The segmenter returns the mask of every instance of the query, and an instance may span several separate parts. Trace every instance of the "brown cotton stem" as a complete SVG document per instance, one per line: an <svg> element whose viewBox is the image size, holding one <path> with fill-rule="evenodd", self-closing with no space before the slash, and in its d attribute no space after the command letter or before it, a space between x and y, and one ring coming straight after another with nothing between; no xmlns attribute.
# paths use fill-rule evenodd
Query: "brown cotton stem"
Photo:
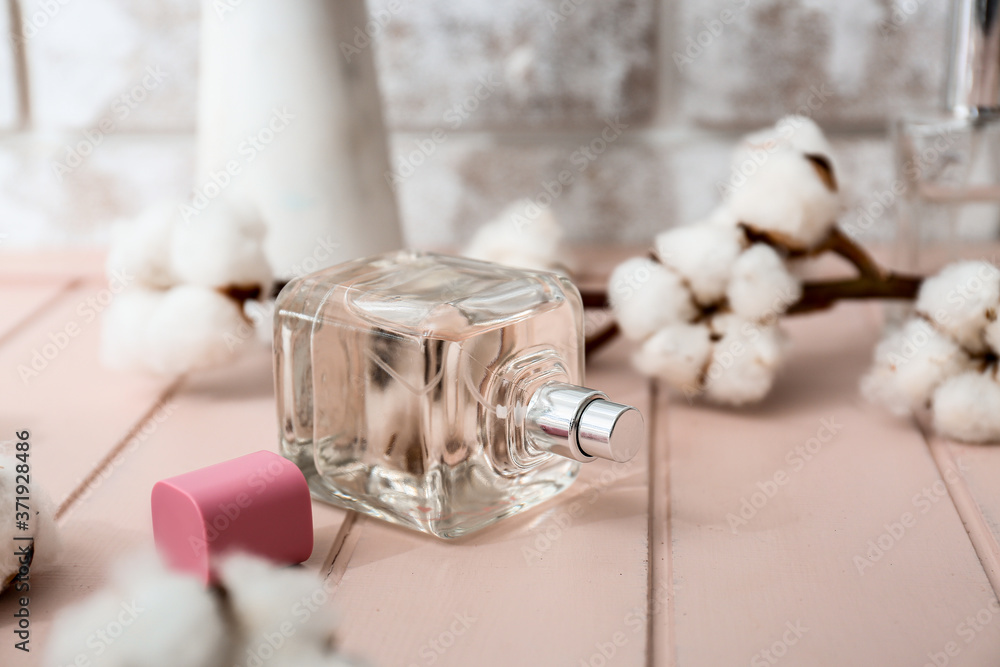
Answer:
<svg viewBox="0 0 1000 667"><path fill-rule="evenodd" d="M808 249L794 245L789 241L780 236L770 232L758 230L746 224L740 223L746 237L752 243L763 243L775 249L788 258L814 257L830 252L844 259L857 269L860 275L872 278L884 278L890 273L880 266L866 250L855 242L838 227L834 226L823 241L816 246Z"/></svg>
<svg viewBox="0 0 1000 667"><path fill-rule="evenodd" d="M876 279L886 279L892 274L880 266L866 250L841 231L839 227L835 226L817 252L810 254L820 254L824 251L832 252L846 260L856 268L861 276Z"/></svg>
<svg viewBox="0 0 1000 667"><path fill-rule="evenodd" d="M606 309L610 308L607 292L603 289L579 289L584 308L602 309Z"/></svg>
<svg viewBox="0 0 1000 667"><path fill-rule="evenodd" d="M880 270L881 276L861 276L851 279L803 283L802 297L788 308L786 315L804 314L827 309L844 300L877 299L889 299L912 300L917 296L923 277L902 275ZM619 333L618 327L609 327L586 340L586 353L590 355L608 344ZM607 294L602 290L587 290L582 293L586 307L607 308Z"/></svg>
<svg viewBox="0 0 1000 667"><path fill-rule="evenodd" d="M585 353L588 357L615 339L620 332L617 323L613 322L604 328L599 332L586 338L585 343Z"/></svg>
<svg viewBox="0 0 1000 667"><path fill-rule="evenodd" d="M216 291L235 302L239 308L240 314L245 322L252 323L245 310L245 305L247 301L254 300L259 300L264 290L260 285L228 285L228 286L216 288Z"/></svg>
<svg viewBox="0 0 1000 667"><path fill-rule="evenodd" d="M242 305L249 300L255 300L259 299L263 289L258 285L249 286L233 285L228 286L217 289L223 295L233 300Z"/></svg>
<svg viewBox="0 0 1000 667"><path fill-rule="evenodd" d="M916 297L923 279L921 277L900 275L891 273L881 278L876 278L863 276L852 279L811 283L807 282L803 284L803 290L801 298L789 307L785 314L791 315L807 313L827 309L840 300L871 299L890 299L911 300Z"/></svg>
<svg viewBox="0 0 1000 667"><path fill-rule="evenodd" d="M284 280L276 280L271 287L269 294L269 299L276 299L282 290L288 283L290 281Z"/></svg>

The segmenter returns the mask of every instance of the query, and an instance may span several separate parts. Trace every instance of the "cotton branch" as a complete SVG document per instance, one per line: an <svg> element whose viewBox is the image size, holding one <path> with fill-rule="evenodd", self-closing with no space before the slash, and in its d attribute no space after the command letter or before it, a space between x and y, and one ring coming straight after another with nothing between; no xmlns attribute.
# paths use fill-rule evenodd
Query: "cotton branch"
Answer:
<svg viewBox="0 0 1000 667"><path fill-rule="evenodd" d="M876 299L896 299L911 300L916 299L923 277L898 274L879 265L871 255L835 226L820 244L809 250L791 247L787 243L773 235L741 223L744 234L751 243L763 243L772 247L788 258L814 257L827 253L835 254L850 263L859 273L856 278L827 281L804 282L800 299L789 306L785 314L791 315L807 313L828 309L841 300ZM586 340L586 350L588 354L595 352L615 338L619 332L617 326L612 324ZM607 290L580 290L584 306L588 308L609 308Z"/></svg>

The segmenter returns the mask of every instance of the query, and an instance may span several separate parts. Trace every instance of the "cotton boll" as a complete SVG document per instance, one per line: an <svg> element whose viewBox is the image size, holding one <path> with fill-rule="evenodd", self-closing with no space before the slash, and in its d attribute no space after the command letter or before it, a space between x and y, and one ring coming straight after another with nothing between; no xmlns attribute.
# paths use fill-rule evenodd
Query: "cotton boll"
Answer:
<svg viewBox="0 0 1000 667"><path fill-rule="evenodd" d="M737 147L732 160L732 168L737 171L748 162L760 162L763 155L785 150L790 150L803 154L824 156L832 162L833 154L831 145L818 125L810 118L799 115L791 115L780 119L774 126L747 135Z"/></svg>
<svg viewBox="0 0 1000 667"><path fill-rule="evenodd" d="M17 465L25 465L12 454L8 456L0 456L0 520L0 538L7 547L0 552L0 590L6 589L18 573L21 566L18 547L30 545L32 552L29 577L34 577L56 561L60 545L54 519L55 508L44 488L38 484L33 474L30 487L31 501L29 505L28 530L20 531L16 525L18 512L25 511L16 505L16 497L25 494L17 492L17 486L24 481L18 481ZM15 537L34 536L33 542L15 541Z"/></svg>
<svg viewBox="0 0 1000 667"><path fill-rule="evenodd" d="M218 665L225 646L227 634L220 612L218 601L193 577L176 575L165 570L154 570L148 577L134 579L127 588L123 587L124 599L133 599L137 608L141 609L133 626L128 629L126 642L121 654L131 656L122 664L133 665L143 664L152 667Z"/></svg>
<svg viewBox="0 0 1000 667"><path fill-rule="evenodd" d="M876 346L872 368L861 382L862 394L869 400L883 405L896 414L904 415L925 407L936 387L948 378L970 368L972 363L967 353L950 338L942 334L924 320L915 318L906 323L902 328L892 331Z"/></svg>
<svg viewBox="0 0 1000 667"><path fill-rule="evenodd" d="M117 224L113 231L105 267L109 275L119 273L133 278L137 283L151 287L165 288L174 284L177 280L171 268L170 251L172 234L179 221L178 204L171 202L162 202L144 210L134 221Z"/></svg>
<svg viewBox="0 0 1000 667"><path fill-rule="evenodd" d="M785 336L776 324L764 325L755 324L732 314L713 317L712 328L718 339L715 343L711 360L706 374L704 391L707 398L713 402L738 406L759 401L769 392L782 361L787 343Z"/></svg>
<svg viewBox="0 0 1000 667"><path fill-rule="evenodd" d="M259 286L266 291L274 278L263 249L264 223L253 210L240 207L226 200L216 200L198 216L176 227L171 243L170 260L178 282L210 287L243 286Z"/></svg>
<svg viewBox="0 0 1000 667"><path fill-rule="evenodd" d="M733 264L742 250L743 234L738 228L719 225L698 224L671 229L658 235L655 240L656 253L662 263L675 271L685 279L697 301L706 306L716 303L724 296Z"/></svg>
<svg viewBox="0 0 1000 667"><path fill-rule="evenodd" d="M802 288L800 282L790 274L783 260L774 249L764 244L755 244L740 255L732 267L732 276L726 292L727 299L733 312L740 316L749 320L759 320L783 313L802 296Z"/></svg>
<svg viewBox="0 0 1000 667"><path fill-rule="evenodd" d="M615 268L609 280L608 297L620 329L627 338L641 341L658 330L671 324L687 322L694 318L697 311L691 294L678 275L649 258L630 258Z"/></svg>
<svg viewBox="0 0 1000 667"><path fill-rule="evenodd" d="M727 228L737 226L739 222L727 205L721 204L711 211L704 221L705 224ZM739 231L739 237L742 243L745 239L742 231Z"/></svg>
<svg viewBox="0 0 1000 667"><path fill-rule="evenodd" d="M530 200L525 199L513 203L503 210L497 217L480 228L462 252L467 257L506 265L538 270L552 270L566 263L560 253L563 231L550 208L539 206Z"/></svg>
<svg viewBox="0 0 1000 667"><path fill-rule="evenodd" d="M261 639L278 629L282 623L289 622L295 627L294 643L299 646L323 646L328 640L334 627L333 606L321 580L311 573L304 570L278 567L265 560L250 555L238 554L226 558L220 565L220 579L228 592L235 616L250 644L251 650L256 637Z"/></svg>
<svg viewBox="0 0 1000 667"><path fill-rule="evenodd" d="M146 368L148 357L147 331L151 320L165 299L166 291L149 289L136 285L128 288L117 294L102 314L101 360L107 367L119 370L132 370Z"/></svg>
<svg viewBox="0 0 1000 667"><path fill-rule="evenodd" d="M996 319L1000 297L1000 270L985 261L964 261L948 265L936 275L923 281L916 302L917 311L941 328L972 353L986 352L985 330L989 321Z"/></svg>
<svg viewBox="0 0 1000 667"><path fill-rule="evenodd" d="M789 115L779 120L775 126L775 130L779 136L786 137L788 147L803 154L818 155L832 158L833 154L832 147L817 123L810 118L800 115Z"/></svg>
<svg viewBox="0 0 1000 667"><path fill-rule="evenodd" d="M711 353L712 346L709 329L706 325L672 324L658 331L646 340L635 352L632 358L634 367L645 375L660 378L679 390L697 389L700 385L700 378Z"/></svg>
<svg viewBox="0 0 1000 667"><path fill-rule="evenodd" d="M177 374L196 369L221 365L230 361L243 349L247 347L247 341L254 336L251 324L244 319L240 307L236 302L209 288L190 285L184 285L168 291L148 322L146 330L146 368L160 374Z"/></svg>
<svg viewBox="0 0 1000 667"><path fill-rule="evenodd" d="M768 156L754 173L748 176L745 182L729 190L728 205L733 215L741 222L756 230L768 233L792 247L803 249L814 247L826 237L834 225L840 208L839 196L823 182L812 163L801 154L789 151L779 151Z"/></svg>
<svg viewBox="0 0 1000 667"><path fill-rule="evenodd" d="M54 621L44 662L53 667L78 663L79 656L83 656L89 663L108 667L216 667L224 662L228 641L219 603L194 577L169 572L154 558L124 564L122 572L114 572L109 587L62 611Z"/></svg>
<svg viewBox="0 0 1000 667"><path fill-rule="evenodd" d="M969 442L993 442L1000 441L1000 385L992 373L966 372L945 380L933 393L933 422L935 430L943 436Z"/></svg>
<svg viewBox="0 0 1000 667"><path fill-rule="evenodd" d="M244 305L244 314L249 319L253 326L256 339L264 345L271 346L273 342L274 316L275 312L276 302L270 299L261 301L253 300L248 300Z"/></svg>
<svg viewBox="0 0 1000 667"><path fill-rule="evenodd" d="M92 664L97 659L96 650L102 650L102 662L98 663L104 667L123 667L127 664L120 654L124 643L119 642L117 652L113 643L110 652L103 642L98 644L95 640L97 631L103 631L106 635L108 625L116 621L116 616L123 611L121 598L109 591L101 590L82 601L59 612L50 631L42 663L47 667L63 667L67 665ZM87 646L88 638L92 642L93 646ZM146 664L136 662L136 667ZM84 656L79 663L78 656Z"/></svg>

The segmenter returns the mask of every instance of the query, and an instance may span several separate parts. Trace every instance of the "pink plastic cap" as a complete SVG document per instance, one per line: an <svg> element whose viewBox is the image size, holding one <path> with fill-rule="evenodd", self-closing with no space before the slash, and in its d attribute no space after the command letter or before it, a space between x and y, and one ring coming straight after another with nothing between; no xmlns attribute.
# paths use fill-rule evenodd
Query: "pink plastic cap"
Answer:
<svg viewBox="0 0 1000 667"><path fill-rule="evenodd" d="M310 493L305 479L298 467L278 454L262 451L160 481L154 485L151 498L153 530L157 548L172 567L195 574L207 584L214 581L213 565L223 553L239 551L261 556L279 564L301 563L310 556L313 546L313 531Z"/></svg>

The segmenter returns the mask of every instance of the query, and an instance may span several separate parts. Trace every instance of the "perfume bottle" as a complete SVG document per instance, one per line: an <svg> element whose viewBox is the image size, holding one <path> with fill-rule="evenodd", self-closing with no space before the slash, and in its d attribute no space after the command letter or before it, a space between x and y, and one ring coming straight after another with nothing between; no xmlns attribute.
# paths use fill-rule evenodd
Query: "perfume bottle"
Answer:
<svg viewBox="0 0 1000 667"><path fill-rule="evenodd" d="M400 251L347 263L292 280L278 296L275 318L275 371L282 454L301 467L315 498L444 538L458 537L536 505L569 487L582 464L600 458L622 462L633 458L645 438L642 417L635 408L611 402L605 394L583 387L583 309L579 294L570 281L554 273L521 270L474 260L420 252Z"/></svg>
<svg viewBox="0 0 1000 667"><path fill-rule="evenodd" d="M1000 14L1000 0L954 0L952 9L950 56L944 110L901 118L893 126L897 178L887 191L876 196L884 211L898 195L897 244L896 263L900 268L917 271L934 271L950 261L982 255L982 242L997 239L1000 228Z"/></svg>

